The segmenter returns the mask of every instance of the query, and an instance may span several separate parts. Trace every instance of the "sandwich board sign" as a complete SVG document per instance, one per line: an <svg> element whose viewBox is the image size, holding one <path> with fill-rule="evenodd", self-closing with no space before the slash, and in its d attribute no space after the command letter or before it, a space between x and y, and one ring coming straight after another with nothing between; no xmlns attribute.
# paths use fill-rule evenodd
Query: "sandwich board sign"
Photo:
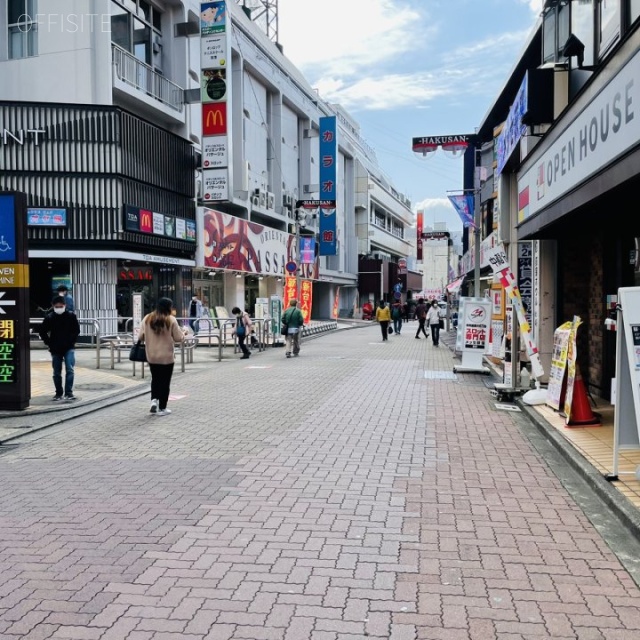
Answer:
<svg viewBox="0 0 640 640"><path fill-rule="evenodd" d="M618 476L618 458L620 449L640 449L640 287L627 287L618 289L617 334L616 349L615 395L614 432L614 445L613 476Z"/></svg>
<svg viewBox="0 0 640 640"><path fill-rule="evenodd" d="M460 366L454 367L454 372L467 372L490 373L489 369L483 365L484 354L488 351L491 316L491 301L482 297L468 297L460 299L460 316L459 320L460 342L460 350L462 354L462 362Z"/></svg>

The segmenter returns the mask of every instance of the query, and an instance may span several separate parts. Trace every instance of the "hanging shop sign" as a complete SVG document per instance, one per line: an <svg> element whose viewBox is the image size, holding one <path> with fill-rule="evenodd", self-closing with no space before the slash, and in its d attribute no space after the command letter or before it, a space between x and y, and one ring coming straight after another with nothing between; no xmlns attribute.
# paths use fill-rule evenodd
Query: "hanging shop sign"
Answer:
<svg viewBox="0 0 640 640"><path fill-rule="evenodd" d="M226 28L226 2L221 0L209 2L200 2L200 27L201 35L206 35L224 32Z"/></svg>
<svg viewBox="0 0 640 640"><path fill-rule="evenodd" d="M322 199L336 201L337 195L337 123L335 115L319 118L319 151L320 159L319 174L320 194ZM337 255L337 220L335 204L333 207L320 208L320 232L319 255Z"/></svg>
<svg viewBox="0 0 640 640"><path fill-rule="evenodd" d="M228 171L225 167L218 169L211 169L203 170L202 174L203 184L203 200L210 202L219 201L224 201L228 199Z"/></svg>

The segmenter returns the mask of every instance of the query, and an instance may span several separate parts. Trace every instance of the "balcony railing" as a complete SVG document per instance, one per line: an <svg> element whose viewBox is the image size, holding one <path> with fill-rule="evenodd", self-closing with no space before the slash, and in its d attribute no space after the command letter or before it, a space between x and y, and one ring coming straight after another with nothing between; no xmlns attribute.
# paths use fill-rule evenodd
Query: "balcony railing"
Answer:
<svg viewBox="0 0 640 640"><path fill-rule="evenodd" d="M112 59L116 74L119 80L141 91L178 112L182 112L184 107L184 93L181 87L164 77L150 66L142 62L128 52L112 43Z"/></svg>

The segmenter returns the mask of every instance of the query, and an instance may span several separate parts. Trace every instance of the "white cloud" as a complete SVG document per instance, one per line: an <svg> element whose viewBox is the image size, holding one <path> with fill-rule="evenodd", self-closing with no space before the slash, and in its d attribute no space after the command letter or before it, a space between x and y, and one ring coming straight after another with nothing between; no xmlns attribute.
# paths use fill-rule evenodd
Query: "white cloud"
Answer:
<svg viewBox="0 0 640 640"><path fill-rule="evenodd" d="M349 75L360 73L363 67L375 65L387 65L415 47L416 38L425 37L419 14L396 0L327 0L317 3L299 0L280 0L278 10L280 39L284 46L284 51L305 74L315 76L319 73Z"/></svg>
<svg viewBox="0 0 640 640"><path fill-rule="evenodd" d="M285 52L301 70L323 99L341 104L349 110L389 110L410 106L417 109L424 108L439 98L448 97L456 102L483 97L489 99L515 57L527 34L522 32L495 34L490 38L466 45L444 54L438 48L440 23L425 13L426 9L419 3L420 10L408 7L407 0L323 0L317 3L310 0L280 0L278 13L280 38Z"/></svg>

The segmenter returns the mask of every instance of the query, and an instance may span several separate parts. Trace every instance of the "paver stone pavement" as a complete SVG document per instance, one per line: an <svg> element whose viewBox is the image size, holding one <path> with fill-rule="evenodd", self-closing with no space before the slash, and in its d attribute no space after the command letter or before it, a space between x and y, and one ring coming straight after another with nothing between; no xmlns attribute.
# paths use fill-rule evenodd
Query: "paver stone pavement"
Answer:
<svg viewBox="0 0 640 640"><path fill-rule="evenodd" d="M349 640L379 638L405 640L570 638L616 640L640 638L640 593L635 582L566 487L527 436L522 414L497 411L483 381L473 374L453 374L451 352L405 332L383 343L377 325L353 331L334 332L303 343L300 358L285 359L282 349L173 377L170 417L150 414L148 395L134 397L16 439L0 449L0 637L4 640L62 639L137 640Z"/></svg>

